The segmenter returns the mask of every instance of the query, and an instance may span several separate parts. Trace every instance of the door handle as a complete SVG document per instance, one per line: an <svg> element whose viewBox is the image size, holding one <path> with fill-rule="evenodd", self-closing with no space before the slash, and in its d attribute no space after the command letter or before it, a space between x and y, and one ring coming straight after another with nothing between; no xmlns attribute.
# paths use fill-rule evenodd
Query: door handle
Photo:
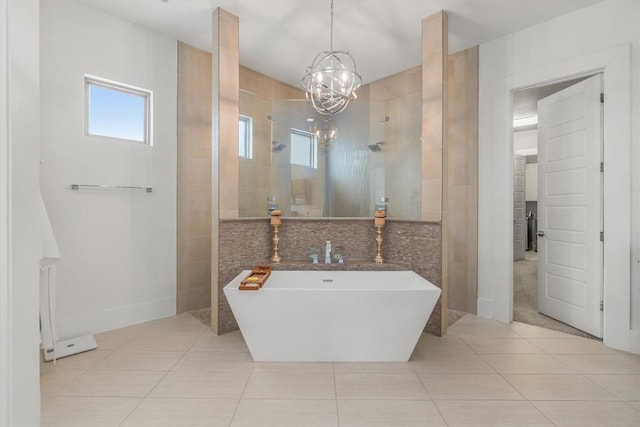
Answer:
<svg viewBox="0 0 640 427"><path fill-rule="evenodd" d="M540 237L544 237L545 234L544 231L541 230L537 232L537 236Z"/></svg>

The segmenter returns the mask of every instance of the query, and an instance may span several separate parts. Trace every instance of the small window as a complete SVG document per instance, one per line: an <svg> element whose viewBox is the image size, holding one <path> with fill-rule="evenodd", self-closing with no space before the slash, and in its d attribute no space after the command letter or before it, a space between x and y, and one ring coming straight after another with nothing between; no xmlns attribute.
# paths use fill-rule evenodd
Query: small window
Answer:
<svg viewBox="0 0 640 427"><path fill-rule="evenodd" d="M291 129L291 164L299 165L313 168L317 168L317 141L315 135L312 133L296 129Z"/></svg>
<svg viewBox="0 0 640 427"><path fill-rule="evenodd" d="M88 135L138 142L152 145L151 134L151 120L152 92L147 90L116 82L85 75L86 109L86 131Z"/></svg>
<svg viewBox="0 0 640 427"><path fill-rule="evenodd" d="M252 159L252 118L247 116L239 115L239 158Z"/></svg>

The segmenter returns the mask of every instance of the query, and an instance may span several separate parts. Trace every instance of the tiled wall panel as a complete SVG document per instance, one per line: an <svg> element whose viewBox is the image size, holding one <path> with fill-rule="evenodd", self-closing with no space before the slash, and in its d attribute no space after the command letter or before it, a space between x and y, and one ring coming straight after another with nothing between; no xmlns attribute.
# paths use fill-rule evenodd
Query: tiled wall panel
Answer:
<svg viewBox="0 0 640 427"><path fill-rule="evenodd" d="M442 171L437 165L442 165L443 157L443 147L446 146L447 82L448 33L447 16L444 12L440 12L423 19L422 24L422 140L423 144L422 157L422 219L428 221L440 221L442 217Z"/></svg>
<svg viewBox="0 0 640 427"><path fill-rule="evenodd" d="M477 201L478 187L477 183L478 139L478 48L475 47L450 56L448 70L449 112L446 166L447 175L445 180L446 184L447 203L445 208L443 224L447 231L443 235L447 240L446 265L448 284L448 308L476 314L477 306Z"/></svg>
<svg viewBox="0 0 640 427"><path fill-rule="evenodd" d="M211 288L211 95L212 91L211 68L211 54L182 43L178 43L178 118L177 217L177 313L210 306Z"/></svg>

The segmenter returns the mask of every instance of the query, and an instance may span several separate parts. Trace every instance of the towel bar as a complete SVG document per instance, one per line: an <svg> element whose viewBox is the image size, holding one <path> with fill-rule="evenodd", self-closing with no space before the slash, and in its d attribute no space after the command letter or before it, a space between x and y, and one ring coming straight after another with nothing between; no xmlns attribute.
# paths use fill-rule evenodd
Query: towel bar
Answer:
<svg viewBox="0 0 640 427"><path fill-rule="evenodd" d="M152 193L152 187L127 186L113 185L106 185L84 184L71 184L70 189L73 190L78 190L82 187L94 188L103 189L125 189L140 190L144 190L148 193Z"/></svg>

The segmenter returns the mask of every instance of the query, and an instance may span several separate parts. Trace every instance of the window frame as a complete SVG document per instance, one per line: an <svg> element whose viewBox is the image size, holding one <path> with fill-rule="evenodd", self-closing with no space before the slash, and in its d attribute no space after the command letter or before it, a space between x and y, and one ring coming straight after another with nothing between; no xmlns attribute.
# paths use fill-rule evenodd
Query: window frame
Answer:
<svg viewBox="0 0 640 427"><path fill-rule="evenodd" d="M294 163L290 157L290 164L295 165L316 169L318 168L318 151L317 136L313 133L303 130L295 128L290 128L290 139L292 147L291 149L293 152L293 140L292 136L295 134L300 136L304 136L309 138L311 143L310 144L309 160L308 164Z"/></svg>
<svg viewBox="0 0 640 427"><path fill-rule="evenodd" d="M239 117L239 122L245 122L244 143L244 150L247 155L242 155L240 151L240 141L239 139L238 151L238 157L241 159L245 159L249 160L253 159L253 119L252 117L240 114ZM240 131L239 133L239 137L240 139Z"/></svg>
<svg viewBox="0 0 640 427"><path fill-rule="evenodd" d="M139 87L99 77L93 75L85 74L84 79L85 103L84 111L85 115L85 136L90 137L101 138L151 146L153 146L153 91ZM90 133L90 109L91 103L90 90L91 86L95 86L117 91L122 93L140 96L144 99L144 136L143 141L136 140L114 136L102 135Z"/></svg>

